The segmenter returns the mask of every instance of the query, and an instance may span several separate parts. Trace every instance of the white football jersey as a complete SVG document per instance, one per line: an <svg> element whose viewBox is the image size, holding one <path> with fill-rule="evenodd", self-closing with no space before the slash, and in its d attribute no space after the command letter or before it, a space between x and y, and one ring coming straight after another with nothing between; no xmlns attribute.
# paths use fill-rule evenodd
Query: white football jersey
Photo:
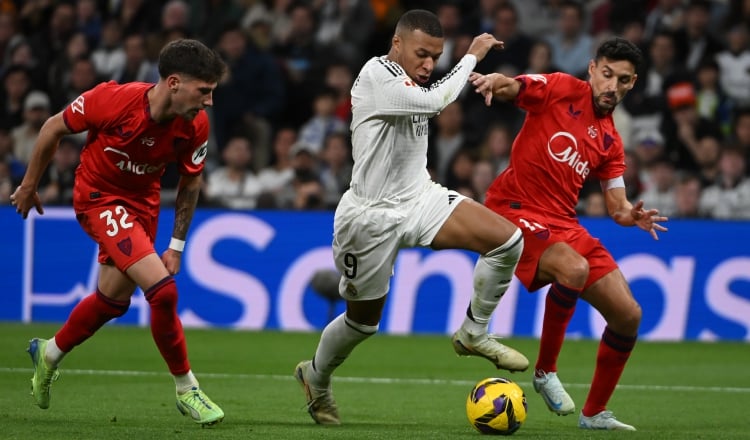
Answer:
<svg viewBox="0 0 750 440"><path fill-rule="evenodd" d="M428 120L456 99L467 82L470 74L476 64L476 57L466 54L454 68L441 79L428 88L421 87L408 76L400 65L384 56L372 58L363 66L352 88L352 121L351 125L354 163L351 188L357 196L370 200L385 199L398 202L411 199L419 195L430 177L427 171Z"/></svg>

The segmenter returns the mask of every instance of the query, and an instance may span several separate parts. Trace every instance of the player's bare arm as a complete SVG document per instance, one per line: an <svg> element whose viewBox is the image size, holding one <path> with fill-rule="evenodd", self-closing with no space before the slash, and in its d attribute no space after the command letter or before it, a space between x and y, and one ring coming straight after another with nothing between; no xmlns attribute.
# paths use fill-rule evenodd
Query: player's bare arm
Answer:
<svg viewBox="0 0 750 440"><path fill-rule="evenodd" d="M172 235L173 238L184 242L195 211L202 184L202 175L192 176L182 175L178 187L175 208L175 218ZM162 255L162 260L170 273L174 275L179 272L182 252L177 250L171 246Z"/></svg>
<svg viewBox="0 0 750 440"><path fill-rule="evenodd" d="M493 73L484 75L474 72L470 74L469 80L475 88L476 93L484 95L486 105L490 107L493 97L504 100L511 101L517 97L520 90L520 82L514 79L498 73Z"/></svg>
<svg viewBox="0 0 750 440"><path fill-rule="evenodd" d="M58 113L47 120L42 127L36 142L27 170L21 183L10 197L10 203L16 207L16 211L25 219L33 206L39 214L43 214L43 207L37 191L39 182L43 173L53 158L60 139L65 135L71 133L63 121L62 113Z"/></svg>
<svg viewBox="0 0 750 440"><path fill-rule="evenodd" d="M659 216L658 210L654 209L644 209L642 200L633 205L627 200L625 188L613 188L604 192L608 212L615 222L623 226L637 226L641 229L649 233L655 240L659 240L657 232L666 232L668 229L658 223L669 221L666 216Z"/></svg>

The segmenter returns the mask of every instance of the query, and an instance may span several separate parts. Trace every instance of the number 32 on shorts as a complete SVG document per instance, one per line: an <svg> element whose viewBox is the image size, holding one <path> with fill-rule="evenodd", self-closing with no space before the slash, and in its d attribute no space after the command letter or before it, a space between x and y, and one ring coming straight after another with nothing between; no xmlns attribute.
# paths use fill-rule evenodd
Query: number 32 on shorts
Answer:
<svg viewBox="0 0 750 440"><path fill-rule="evenodd" d="M133 227L133 222L128 220L129 215L124 207L120 205L116 205L114 212L110 209L106 209L100 213L99 218L104 220L106 222L107 226L106 234L111 237L117 236L121 229L128 229Z"/></svg>

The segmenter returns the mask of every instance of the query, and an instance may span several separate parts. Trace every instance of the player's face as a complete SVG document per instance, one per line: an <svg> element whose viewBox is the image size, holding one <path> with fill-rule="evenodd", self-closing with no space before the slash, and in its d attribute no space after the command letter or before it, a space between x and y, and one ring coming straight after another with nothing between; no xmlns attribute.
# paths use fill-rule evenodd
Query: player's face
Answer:
<svg viewBox="0 0 750 440"><path fill-rule="evenodd" d="M634 86L637 76L635 72L635 67L631 62L624 60L618 61L614 61L607 58L602 58L597 61L592 60L589 64L588 72L590 76L590 82L592 89L594 102L595 106L600 113L606 114L612 111L615 107Z"/></svg>
<svg viewBox="0 0 750 440"><path fill-rule="evenodd" d="M391 60L396 62L403 67L407 75L413 80L419 84L423 84L427 83L442 52L444 39L439 37L433 37L419 30L407 31L394 36L392 49L388 57Z"/></svg>
<svg viewBox="0 0 750 440"><path fill-rule="evenodd" d="M172 97L172 109L175 113L188 120L194 119L200 111L213 105L213 92L218 83L210 83L197 79L180 75L175 75L179 77L172 85L172 90L174 90Z"/></svg>

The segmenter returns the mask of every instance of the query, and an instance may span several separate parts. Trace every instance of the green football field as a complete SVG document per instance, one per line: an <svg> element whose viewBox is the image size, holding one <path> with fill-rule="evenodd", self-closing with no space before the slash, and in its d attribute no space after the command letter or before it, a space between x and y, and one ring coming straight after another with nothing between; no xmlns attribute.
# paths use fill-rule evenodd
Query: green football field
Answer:
<svg viewBox="0 0 750 440"><path fill-rule="evenodd" d="M518 382L527 393L529 418L514 437L532 439L750 439L750 345L741 343L639 343L609 406L620 419L637 427L638 432L593 432L577 429L577 415L558 417L548 411L530 384L530 373L510 374L496 370L484 359L455 357L448 336L374 336L356 349L334 378L334 390L343 424L335 427L316 426L306 413L303 396L291 373L298 361L312 356L319 334L214 330L190 330L186 331L192 366L205 391L227 413L223 424L203 429L178 413L174 404L174 385L152 341L148 329L108 325L72 353L62 363L60 380L54 383L50 410L38 409L29 394L31 363L25 350L30 337L52 337L58 325L0 324L0 439L334 439L478 439L483 437L468 424L465 414L465 399L475 382L486 377L505 376ZM580 409L587 392L596 352L595 341L567 341L559 363L559 375ZM530 339L514 339L506 342L534 359L539 341Z"/></svg>

